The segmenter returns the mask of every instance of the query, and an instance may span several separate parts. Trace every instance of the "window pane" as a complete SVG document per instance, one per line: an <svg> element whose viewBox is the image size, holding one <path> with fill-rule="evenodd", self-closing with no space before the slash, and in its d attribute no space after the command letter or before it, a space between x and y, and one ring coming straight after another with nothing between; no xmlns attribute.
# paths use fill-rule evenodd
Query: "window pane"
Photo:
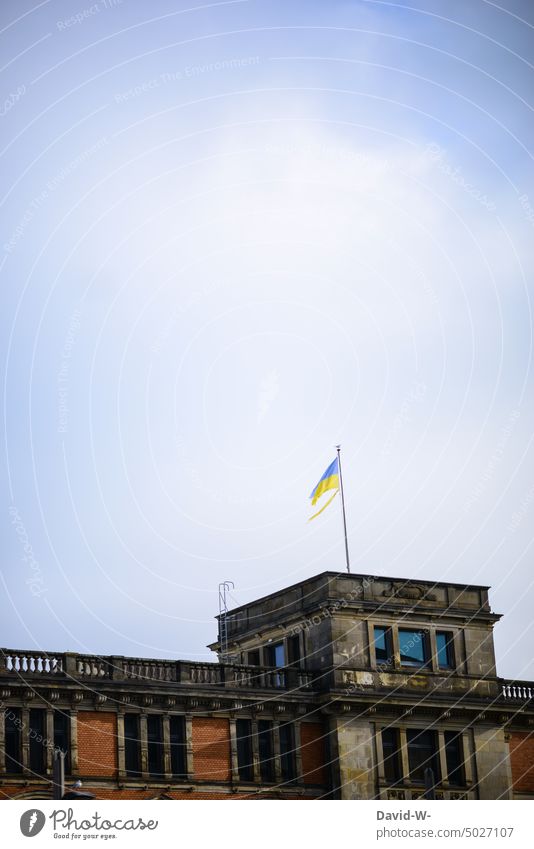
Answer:
<svg viewBox="0 0 534 849"><path fill-rule="evenodd" d="M269 721L262 720L258 722L258 736L261 780L264 782L273 782L275 779L273 750L272 729L272 723Z"/></svg>
<svg viewBox="0 0 534 849"><path fill-rule="evenodd" d="M171 770L174 777L185 777L187 773L186 768L186 747L185 718L182 716L171 716L169 721L170 729L171 765Z"/></svg>
<svg viewBox="0 0 534 849"><path fill-rule="evenodd" d="M400 753L398 739L398 733L396 729L384 729L382 732L382 743L384 763L385 780L392 783L398 782L401 777L400 760Z"/></svg>
<svg viewBox="0 0 534 849"><path fill-rule="evenodd" d="M300 638L297 634L288 638L287 642L288 654L288 664L298 666L300 665Z"/></svg>
<svg viewBox="0 0 534 849"><path fill-rule="evenodd" d="M22 771L21 754L21 736L20 732L21 726L20 710L16 708L5 710L5 764L7 773L18 773Z"/></svg>
<svg viewBox="0 0 534 849"><path fill-rule="evenodd" d="M391 643L391 634L388 628L380 626L374 626L374 639L376 659L377 663L390 663L392 658Z"/></svg>
<svg viewBox="0 0 534 849"><path fill-rule="evenodd" d="M425 770L430 767L433 771L435 784L440 780L439 762L436 733L432 731L428 731L409 729L407 732L408 755L411 781L424 783L425 779Z"/></svg>
<svg viewBox="0 0 534 849"><path fill-rule="evenodd" d="M54 747L56 751L60 751L65 753L64 764L65 774L70 773L70 716L63 712L56 710L54 713Z"/></svg>
<svg viewBox="0 0 534 849"><path fill-rule="evenodd" d="M239 778L243 781L253 781L253 764L252 741L252 724L250 720L238 720L236 722L237 749Z"/></svg>
<svg viewBox="0 0 534 849"><path fill-rule="evenodd" d="M441 668L451 668L453 665L453 654L452 650L453 646L452 641L452 633L448 632L436 632L436 638L437 654L438 666Z"/></svg>
<svg viewBox="0 0 534 849"><path fill-rule="evenodd" d="M447 769L449 783L458 786L464 785L465 781L462 752L462 741L461 734L451 731L444 732Z"/></svg>
<svg viewBox="0 0 534 849"><path fill-rule="evenodd" d="M282 777L284 782L296 780L296 769L294 743L293 729L290 724L281 724L279 728L280 740L280 757Z"/></svg>
<svg viewBox="0 0 534 849"><path fill-rule="evenodd" d="M284 645L281 643L274 646L274 665L277 667L281 667L285 666Z"/></svg>
<svg viewBox="0 0 534 849"><path fill-rule="evenodd" d="M260 655L259 650L248 651L248 665L256 666L260 666Z"/></svg>
<svg viewBox="0 0 534 849"><path fill-rule="evenodd" d="M399 629L399 643L401 663L405 665L422 666L427 662L426 637L425 632L412 630Z"/></svg>
<svg viewBox="0 0 534 849"><path fill-rule="evenodd" d="M139 760L139 740L138 715L126 713L124 717L125 760L125 765L127 774L134 777L140 777Z"/></svg>
<svg viewBox="0 0 534 849"><path fill-rule="evenodd" d="M46 712L42 709L31 709L29 713L30 725L29 735L30 751L30 768L32 772L40 775L44 774L46 766L46 759L45 720Z"/></svg>
<svg viewBox="0 0 534 849"><path fill-rule="evenodd" d="M161 776L163 773L163 743L162 736L161 717L154 715L149 715L147 718L147 737L148 759L148 770L151 776Z"/></svg>

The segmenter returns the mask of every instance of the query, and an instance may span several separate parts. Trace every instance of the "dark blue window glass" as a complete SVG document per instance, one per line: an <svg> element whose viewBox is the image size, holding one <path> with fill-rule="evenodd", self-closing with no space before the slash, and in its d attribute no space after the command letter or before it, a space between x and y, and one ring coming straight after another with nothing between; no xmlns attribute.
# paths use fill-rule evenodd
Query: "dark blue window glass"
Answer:
<svg viewBox="0 0 534 849"><path fill-rule="evenodd" d="M437 654L438 666L441 668L451 668L453 665L453 657L452 634L449 632L436 632L436 639Z"/></svg>

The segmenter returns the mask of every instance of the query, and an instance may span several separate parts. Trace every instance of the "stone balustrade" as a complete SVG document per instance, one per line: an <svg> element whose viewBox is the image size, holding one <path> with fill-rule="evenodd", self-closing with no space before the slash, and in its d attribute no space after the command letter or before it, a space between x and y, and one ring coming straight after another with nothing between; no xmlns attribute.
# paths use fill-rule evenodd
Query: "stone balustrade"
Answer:
<svg viewBox="0 0 534 849"><path fill-rule="evenodd" d="M534 699L534 682L526 682L502 679L502 696L506 701L527 702Z"/></svg>
<svg viewBox="0 0 534 849"><path fill-rule="evenodd" d="M0 677L18 674L22 678L38 676L59 676L70 681L83 680L158 682L165 684L175 684L203 687L216 686L228 688L272 689L287 691L311 688L311 675L303 670L292 668L276 668L202 662L150 659L113 656L100 656L72 653L56 654L0 649Z"/></svg>

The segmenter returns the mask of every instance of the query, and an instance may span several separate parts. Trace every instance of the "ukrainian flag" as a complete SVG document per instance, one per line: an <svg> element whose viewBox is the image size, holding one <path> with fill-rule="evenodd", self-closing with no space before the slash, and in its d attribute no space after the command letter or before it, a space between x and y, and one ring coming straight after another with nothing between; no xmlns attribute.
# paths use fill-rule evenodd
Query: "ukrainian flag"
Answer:
<svg viewBox="0 0 534 849"><path fill-rule="evenodd" d="M316 504L319 498L326 492L330 490L335 490L334 493L318 512L311 516L309 520L311 520L318 516L332 501L339 490L340 481L339 480L339 460L337 456L336 459L330 464L313 490L310 496L312 507Z"/></svg>

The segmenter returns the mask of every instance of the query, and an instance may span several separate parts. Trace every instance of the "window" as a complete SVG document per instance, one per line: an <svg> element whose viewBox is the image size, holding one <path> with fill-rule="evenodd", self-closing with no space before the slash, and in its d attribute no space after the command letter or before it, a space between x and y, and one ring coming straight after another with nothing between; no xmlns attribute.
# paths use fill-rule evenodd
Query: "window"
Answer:
<svg viewBox="0 0 534 849"><path fill-rule="evenodd" d="M392 648L391 632L389 628L378 626L374 626L374 643L376 659L377 664L392 664L393 655Z"/></svg>
<svg viewBox="0 0 534 849"><path fill-rule="evenodd" d="M293 728L290 724L281 724L279 727L280 749L280 760L282 779L285 782L296 780L296 771L295 752Z"/></svg>
<svg viewBox="0 0 534 849"><path fill-rule="evenodd" d="M259 650L248 651L248 665L255 666L260 666L260 654Z"/></svg>
<svg viewBox="0 0 534 849"><path fill-rule="evenodd" d="M139 718L137 714L127 713L124 716L124 732L125 754L125 767L128 775L134 777L140 777L139 736Z"/></svg>
<svg viewBox="0 0 534 849"><path fill-rule="evenodd" d="M13 708L5 711L5 760L6 772L11 773L20 773L22 770L21 755L21 721L19 709Z"/></svg>
<svg viewBox="0 0 534 849"><path fill-rule="evenodd" d="M439 759L437 746L436 733L432 731L407 729L407 737L408 755L410 774L410 779L414 782L424 783L425 779L425 770L431 768L434 775L434 782L437 783L440 779Z"/></svg>
<svg viewBox="0 0 534 849"><path fill-rule="evenodd" d="M185 718L182 716L170 716L169 724L170 728L170 742L171 770L174 777L186 777L187 773Z"/></svg>
<svg viewBox="0 0 534 849"><path fill-rule="evenodd" d="M260 767L260 774L262 782L273 782L275 779L273 742L272 735L272 722L261 719L258 723L258 736Z"/></svg>
<svg viewBox="0 0 534 849"><path fill-rule="evenodd" d="M288 664L296 667L300 666L300 639L299 635L293 635L287 639Z"/></svg>
<svg viewBox="0 0 534 849"><path fill-rule="evenodd" d="M450 632L438 632L436 634L436 643L438 667L445 669L454 667L453 638L453 634Z"/></svg>
<svg viewBox="0 0 534 849"><path fill-rule="evenodd" d="M462 748L462 741L461 734L453 731L444 731L446 762L447 766L448 780L451 785L461 786L465 784L465 777L463 765Z"/></svg>
<svg viewBox="0 0 534 849"><path fill-rule="evenodd" d="M397 729L392 728L388 729L383 729L381 733L382 741L383 756L385 780L390 783L395 783L399 781L402 775L398 734Z"/></svg>
<svg viewBox="0 0 534 849"><path fill-rule="evenodd" d="M65 753L64 764L65 774L70 774L70 714L56 710L53 717L54 735L54 748L56 752L60 751Z"/></svg>
<svg viewBox="0 0 534 849"><path fill-rule="evenodd" d="M238 767L239 777L241 781L253 781L254 777L253 764L252 739L252 724L250 720L242 719L237 719L236 724L237 748Z"/></svg>
<svg viewBox="0 0 534 849"><path fill-rule="evenodd" d="M268 645L266 653L268 665L274 667L285 667L285 655L283 642L273 645Z"/></svg>
<svg viewBox="0 0 534 849"><path fill-rule="evenodd" d="M45 722L46 712L42 709L31 709L29 713L29 747L30 769L34 774L43 775L46 770L46 745Z"/></svg>
<svg viewBox="0 0 534 849"><path fill-rule="evenodd" d="M427 633L423 631L399 629L399 638L400 660L402 665L420 667L426 665L429 659Z"/></svg>
<svg viewBox="0 0 534 849"><path fill-rule="evenodd" d="M163 746L161 717L157 715L147 715L147 744L148 766L149 775L158 777L163 775Z"/></svg>

